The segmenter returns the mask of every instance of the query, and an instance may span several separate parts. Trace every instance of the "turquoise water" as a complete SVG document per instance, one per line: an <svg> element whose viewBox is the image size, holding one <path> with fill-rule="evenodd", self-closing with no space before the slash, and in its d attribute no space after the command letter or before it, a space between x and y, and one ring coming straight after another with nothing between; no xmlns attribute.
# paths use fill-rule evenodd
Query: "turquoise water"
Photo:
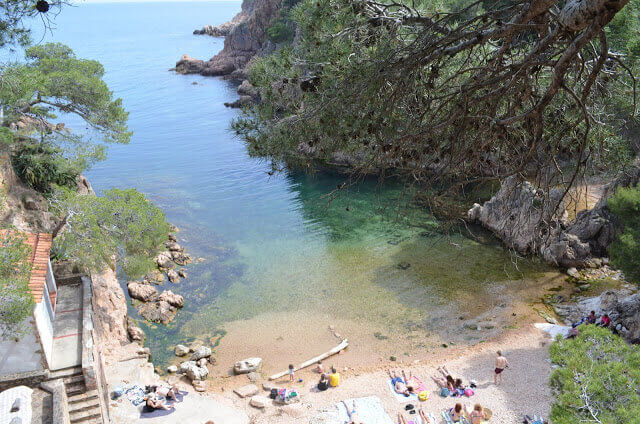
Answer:
<svg viewBox="0 0 640 424"><path fill-rule="evenodd" d="M332 199L326 197L345 177L288 172L270 175L268 163L248 157L243 143L229 132L229 121L239 112L224 107L222 103L236 98L235 85L222 79L177 75L169 70L183 53L207 59L222 48L223 39L191 35L193 29L209 24L219 24L231 18L240 9L240 2L144 3L87 4L65 9L54 21L54 34L46 36L70 45L79 56L99 60L106 68L106 81L130 112L130 128L135 132L129 146L111 146L108 159L86 173L97 192L113 187L135 186L165 210L170 221L180 227L179 240L191 254L205 261L188 267L189 278L178 284L164 286L186 297L186 305L171 325L148 327L148 342L157 360L169 359L168 346L193 338L211 336L231 322L253 319L269 312L302 312L311 319L325 313L336 319L353 319L375 328L402 328L411 322L438 324L437 317L460 310L480 312L505 298L497 293L520 290L541 278L547 270L524 259L516 268L510 255L495 245L482 245L461 235L441 236L435 229L438 223L427 211L405 204L401 187L367 180Z"/></svg>

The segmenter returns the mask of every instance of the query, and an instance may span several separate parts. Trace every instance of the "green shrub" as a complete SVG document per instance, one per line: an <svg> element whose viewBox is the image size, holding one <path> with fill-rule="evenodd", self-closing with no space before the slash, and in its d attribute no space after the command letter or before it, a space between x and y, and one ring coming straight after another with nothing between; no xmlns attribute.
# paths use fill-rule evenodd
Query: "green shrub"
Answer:
<svg viewBox="0 0 640 424"><path fill-rule="evenodd" d="M613 334L610 330L592 325L579 326L580 333L574 340L560 340L553 343L550 350L552 362L557 366L551 375L551 386L556 390L556 400L551 411L551 421L556 424L595 423L609 424L640 423L640 349L636 346L629 345L620 337Z"/></svg>
<svg viewBox="0 0 640 424"><path fill-rule="evenodd" d="M607 203L608 208L619 218L623 226L623 231L610 247L610 256L613 264L624 272L626 277L632 281L640 282L640 185L635 187L625 188L620 188L616 191L615 195L610 198Z"/></svg>
<svg viewBox="0 0 640 424"><path fill-rule="evenodd" d="M267 29L267 36L272 42L277 43L292 42L294 35L294 30L288 22L282 19L279 19Z"/></svg>
<svg viewBox="0 0 640 424"><path fill-rule="evenodd" d="M43 193L49 193L54 185L72 188L75 186L79 171L64 156L59 148L45 143L26 143L19 146L12 155L12 164L19 178L36 191Z"/></svg>
<svg viewBox="0 0 640 424"><path fill-rule="evenodd" d="M19 337L30 324L25 324L25 319L32 314L33 299L28 286L30 274L30 266L28 261L29 249L24 242L24 238L19 233L11 231L0 231L0 334L2 338Z"/></svg>

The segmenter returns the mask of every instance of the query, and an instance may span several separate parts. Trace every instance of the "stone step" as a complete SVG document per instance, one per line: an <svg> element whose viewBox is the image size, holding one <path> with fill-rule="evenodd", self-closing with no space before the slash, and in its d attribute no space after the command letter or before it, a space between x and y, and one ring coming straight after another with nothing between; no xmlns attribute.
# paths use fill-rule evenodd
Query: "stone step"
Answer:
<svg viewBox="0 0 640 424"><path fill-rule="evenodd" d="M86 390L84 383L85 382L77 382L79 383L75 383L66 385L66 392L68 396L72 396L78 394L84 393Z"/></svg>
<svg viewBox="0 0 640 424"><path fill-rule="evenodd" d="M82 374L82 368L78 366L74 366L53 371L50 372L49 377L50 381L55 379L68 377L80 374Z"/></svg>
<svg viewBox="0 0 640 424"><path fill-rule="evenodd" d="M95 408L81 411L70 412L70 423L85 423L91 420L101 417L101 413L99 408Z"/></svg>
<svg viewBox="0 0 640 424"><path fill-rule="evenodd" d="M88 401L86 400L94 399L98 399L98 395L99 395L98 391L94 389L89 391L71 396L68 397L68 402L70 405L74 403Z"/></svg>
<svg viewBox="0 0 640 424"><path fill-rule="evenodd" d="M81 373L80 375L74 375L69 377L65 377L64 380L65 385L72 385L78 383L84 383L84 377Z"/></svg>
<svg viewBox="0 0 640 424"><path fill-rule="evenodd" d="M94 399L85 400L80 402L70 403L69 406L69 413L87 411L87 410L96 409L96 407L99 412L100 404L98 398L92 398Z"/></svg>

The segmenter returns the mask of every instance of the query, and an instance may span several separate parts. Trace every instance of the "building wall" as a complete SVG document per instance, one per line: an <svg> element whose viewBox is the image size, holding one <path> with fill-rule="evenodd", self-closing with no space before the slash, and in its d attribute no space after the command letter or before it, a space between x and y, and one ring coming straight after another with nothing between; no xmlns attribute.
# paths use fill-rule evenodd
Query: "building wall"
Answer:
<svg viewBox="0 0 640 424"><path fill-rule="evenodd" d="M45 302L50 305L47 290L45 290L45 296L43 296L42 302L36 304L34 311L34 315L36 323L36 326L46 361L49 366L51 363L51 359L53 340L53 318L47 309Z"/></svg>

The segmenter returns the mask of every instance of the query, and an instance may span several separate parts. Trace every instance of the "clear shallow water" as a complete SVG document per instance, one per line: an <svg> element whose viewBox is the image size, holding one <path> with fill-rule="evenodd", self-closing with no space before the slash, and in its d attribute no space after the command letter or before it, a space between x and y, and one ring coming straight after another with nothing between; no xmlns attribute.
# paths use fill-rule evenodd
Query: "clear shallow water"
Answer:
<svg viewBox="0 0 640 424"><path fill-rule="evenodd" d="M457 234L445 239L432 229L438 222L423 209L396 206L403 190L393 185L381 187L373 179L329 202L324 196L343 181L343 177L286 172L269 177L267 163L249 158L242 143L229 132L229 121L238 112L224 107L223 102L236 98L234 85L221 79L178 75L168 71L183 53L206 59L222 48L223 39L191 35L193 29L229 20L240 8L240 2L144 3L88 4L66 9L55 21L53 39L70 45L80 57L98 59L106 68L106 81L130 112L130 128L135 132L129 146L111 146L108 159L86 173L96 190L132 186L142 191L166 211L169 220L181 228L179 240L192 255L206 260L188 267L189 278L176 285L165 283L164 287L185 296L187 304L171 325L148 327L148 342L157 360L169 360L169 347L192 338L211 336L233 321L258 319L265 313L303 313L303 319L357 320L366 331L383 328L387 334L417 323L418 328L437 327L447 315L463 313L482 314L499 303L508 301L547 276L548 269L524 260L516 270L509 255L497 246L481 245Z"/></svg>

